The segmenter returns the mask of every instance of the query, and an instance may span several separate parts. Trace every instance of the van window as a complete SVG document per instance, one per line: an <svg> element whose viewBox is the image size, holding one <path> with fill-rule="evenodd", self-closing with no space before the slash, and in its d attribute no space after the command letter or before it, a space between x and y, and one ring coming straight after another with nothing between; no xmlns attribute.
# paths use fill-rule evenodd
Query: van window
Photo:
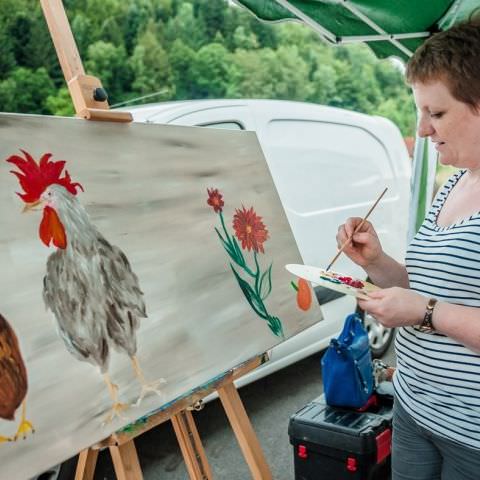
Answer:
<svg viewBox="0 0 480 480"><path fill-rule="evenodd" d="M243 126L241 124L231 121L233 122L221 122L215 123L199 124L196 126L211 128L216 128L234 130L244 130Z"/></svg>
<svg viewBox="0 0 480 480"><path fill-rule="evenodd" d="M269 123L264 144L269 157L270 169L277 182L279 193L288 196L288 207L300 214L305 214L332 209L340 209L371 202L384 188L386 180L392 180L393 174L390 158L382 143L368 131L356 126L316 121L294 120L274 120ZM387 195L394 193L390 190Z"/></svg>

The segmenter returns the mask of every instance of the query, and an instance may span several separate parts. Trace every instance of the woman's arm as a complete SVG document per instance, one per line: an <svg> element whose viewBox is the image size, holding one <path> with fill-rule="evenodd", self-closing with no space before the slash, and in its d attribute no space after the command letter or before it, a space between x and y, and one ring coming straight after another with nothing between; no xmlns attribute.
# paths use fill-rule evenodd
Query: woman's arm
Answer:
<svg viewBox="0 0 480 480"><path fill-rule="evenodd" d="M480 354L480 309L478 308L451 304L438 301L434 309L432 319L432 323L435 330L454 339L476 353Z"/></svg>
<svg viewBox="0 0 480 480"><path fill-rule="evenodd" d="M386 254L382 254L382 256L376 261L365 266L364 269L373 283L382 288L387 288L396 286L404 288L409 288L409 281L406 267L395 260Z"/></svg>
<svg viewBox="0 0 480 480"><path fill-rule="evenodd" d="M371 314L383 325L390 328L395 327L420 325L424 318L428 301L428 297L408 289L394 287L371 292L368 299L358 299L359 306ZM438 301L433 311L432 323L435 330L455 340L476 353L480 353L480 308L457 305Z"/></svg>
<svg viewBox="0 0 480 480"><path fill-rule="evenodd" d="M377 234L372 224L359 217L351 217L346 220L345 224L339 226L336 239L337 239L338 248L344 248L343 252L355 263L363 268L371 279L373 283L380 287L385 288L396 286L405 288L409 288L409 284L407 272L405 266L397 262L391 257L384 253ZM358 232L354 233L358 226L361 226Z"/></svg>

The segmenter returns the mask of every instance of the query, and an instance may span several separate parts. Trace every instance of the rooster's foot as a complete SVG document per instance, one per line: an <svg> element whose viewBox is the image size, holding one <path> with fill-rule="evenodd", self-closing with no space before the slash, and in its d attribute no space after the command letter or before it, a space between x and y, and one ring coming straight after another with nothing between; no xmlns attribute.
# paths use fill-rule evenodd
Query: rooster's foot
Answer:
<svg viewBox="0 0 480 480"><path fill-rule="evenodd" d="M13 440L11 437L7 437L3 436L0 435L0 443L9 442Z"/></svg>
<svg viewBox="0 0 480 480"><path fill-rule="evenodd" d="M121 413L126 410L131 406L128 404L117 402L113 403L113 404L109 414L105 417L103 424L107 424L111 423L113 419L118 418L125 420L128 418Z"/></svg>
<svg viewBox="0 0 480 480"><path fill-rule="evenodd" d="M17 431L13 439L15 441L19 439L21 437L25 440L29 432L34 433L35 433L34 427L33 427L32 423L25 419L23 419L20 423Z"/></svg>
<svg viewBox="0 0 480 480"><path fill-rule="evenodd" d="M165 379L161 378L151 382L145 383L141 383L142 387L140 395L138 399L134 405L139 406L144 397L150 392L155 392L158 396L163 397L164 393L159 387L164 384L167 383Z"/></svg>

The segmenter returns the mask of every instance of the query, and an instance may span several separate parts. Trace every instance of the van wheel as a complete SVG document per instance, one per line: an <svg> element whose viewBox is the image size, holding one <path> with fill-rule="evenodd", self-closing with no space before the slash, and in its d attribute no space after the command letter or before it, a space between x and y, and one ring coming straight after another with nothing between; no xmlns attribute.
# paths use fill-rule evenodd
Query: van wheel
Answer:
<svg viewBox="0 0 480 480"><path fill-rule="evenodd" d="M370 314L358 308L358 312L362 319L365 328L368 334L372 357L377 358L381 357L388 349L394 337L395 329L385 327L381 324Z"/></svg>
<svg viewBox="0 0 480 480"><path fill-rule="evenodd" d="M76 468L78 460L78 456L75 456L62 463L53 467L47 471L30 480L72 480L75 476Z"/></svg>

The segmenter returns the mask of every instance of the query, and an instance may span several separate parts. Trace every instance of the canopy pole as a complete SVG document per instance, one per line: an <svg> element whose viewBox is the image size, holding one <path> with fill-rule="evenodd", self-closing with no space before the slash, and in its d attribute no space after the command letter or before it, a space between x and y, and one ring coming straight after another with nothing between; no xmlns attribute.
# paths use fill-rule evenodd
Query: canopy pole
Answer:
<svg viewBox="0 0 480 480"><path fill-rule="evenodd" d="M414 32L416 33L395 34L375 35L353 36L344 37L340 37L341 43L351 43L362 42L385 41L404 39L419 38L424 38L430 36L430 32Z"/></svg>
<svg viewBox="0 0 480 480"><path fill-rule="evenodd" d="M405 33L395 34L389 34L377 24L351 4L350 0L336 0L336 3L347 9L363 22L378 33L380 35L353 36L351 37L339 37L335 35L327 29L320 25L314 20L294 5L288 0L275 0L276 3L280 5L293 14L329 42L337 45L356 42L382 41L388 41L408 57L412 56L413 52L399 42L398 39L415 38L424 38L430 36L430 32Z"/></svg>
<svg viewBox="0 0 480 480"><path fill-rule="evenodd" d="M354 6L350 2L350 0L340 0L342 5L370 27L382 35L387 35L389 34ZM399 42L395 39L389 38L388 40L401 51L409 57L413 56L413 52L404 46Z"/></svg>
<svg viewBox="0 0 480 480"><path fill-rule="evenodd" d="M295 6L291 4L288 0L274 0L279 4L292 13L315 31L325 38L327 40L332 43L338 43L338 38L331 32L320 25L302 11Z"/></svg>

